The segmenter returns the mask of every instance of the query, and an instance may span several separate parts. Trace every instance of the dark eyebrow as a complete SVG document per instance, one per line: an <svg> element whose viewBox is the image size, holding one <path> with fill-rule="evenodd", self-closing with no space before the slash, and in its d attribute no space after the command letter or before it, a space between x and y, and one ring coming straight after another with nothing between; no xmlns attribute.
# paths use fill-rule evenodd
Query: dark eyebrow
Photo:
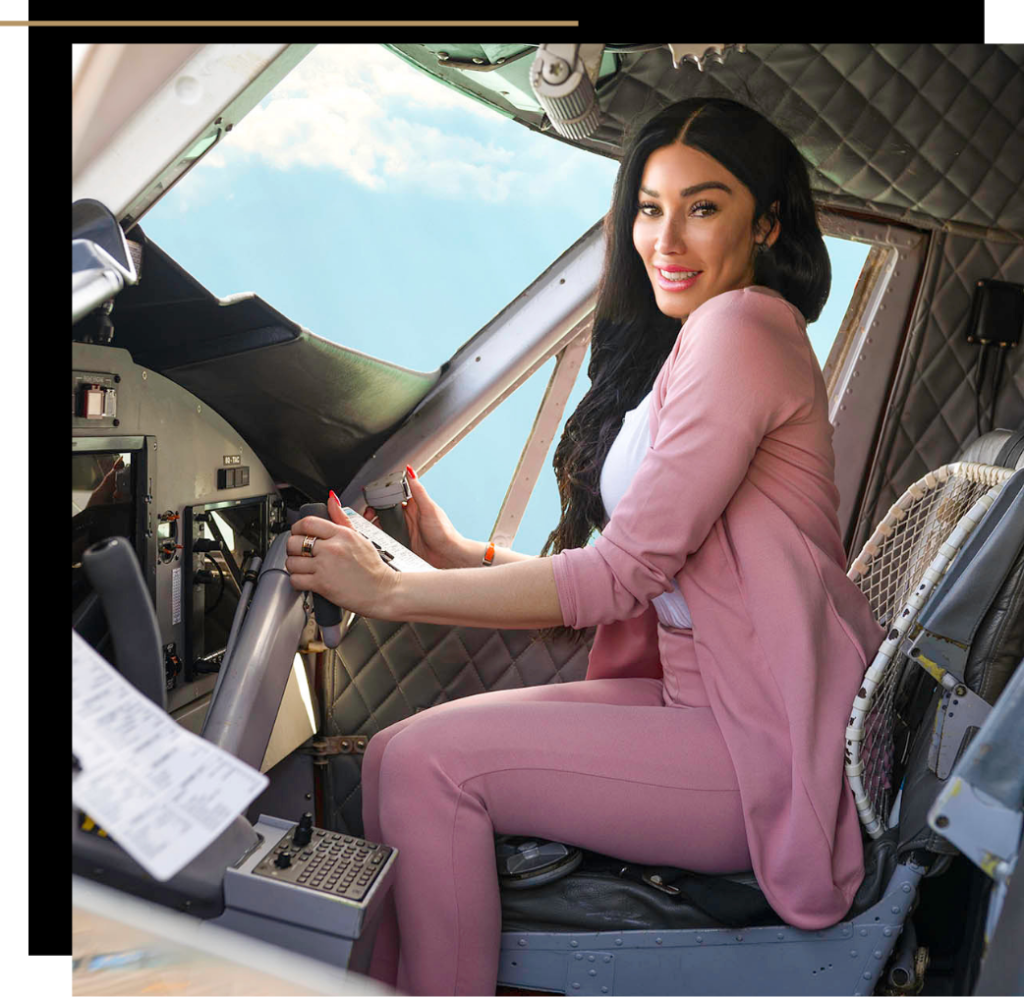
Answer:
<svg viewBox="0 0 1024 997"><path fill-rule="evenodd" d="M691 186L684 189L680 192L680 196L685 198L704 190L713 188L717 189L721 189L732 195L732 190L728 186L721 182L713 181L708 181ZM646 188L641 185L640 191L652 197L661 197L657 192Z"/></svg>

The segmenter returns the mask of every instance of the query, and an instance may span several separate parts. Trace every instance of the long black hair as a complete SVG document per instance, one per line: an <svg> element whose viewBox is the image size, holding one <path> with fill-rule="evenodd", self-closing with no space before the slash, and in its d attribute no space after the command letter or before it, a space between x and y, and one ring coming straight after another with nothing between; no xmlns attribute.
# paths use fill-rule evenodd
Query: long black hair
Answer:
<svg viewBox="0 0 1024 997"><path fill-rule="evenodd" d="M818 317L829 294L831 272L828 254L817 222L806 166L792 141L760 113L734 100L714 97L692 97L669 106L642 124L628 140L615 183L611 207L604 220L606 251L594 319L588 375L592 385L568 420L553 458L562 512L540 555L586 545L594 530L603 528L606 517L599 486L601 468L626 414L645 397L673 346L681 321L659 311L646 268L632 242L642 172L651 153L679 141L714 158L749 188L755 201L753 224L765 217L780 230L772 247L754 256L754 283L774 289L800 310L809 324ZM540 632L543 637L570 636L581 641L584 634L560 626Z"/></svg>

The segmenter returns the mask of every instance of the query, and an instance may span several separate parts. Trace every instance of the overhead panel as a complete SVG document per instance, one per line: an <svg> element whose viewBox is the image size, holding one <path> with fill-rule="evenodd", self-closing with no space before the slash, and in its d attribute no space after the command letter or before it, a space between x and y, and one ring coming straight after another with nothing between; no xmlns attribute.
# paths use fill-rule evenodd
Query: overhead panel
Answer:
<svg viewBox="0 0 1024 997"><path fill-rule="evenodd" d="M543 111L529 83L529 72L537 51L537 44L498 44L432 43L428 45L390 45L386 46L416 68L476 99L504 115L540 128L544 119ZM608 79L618 70L616 55L606 50L602 57L598 82Z"/></svg>

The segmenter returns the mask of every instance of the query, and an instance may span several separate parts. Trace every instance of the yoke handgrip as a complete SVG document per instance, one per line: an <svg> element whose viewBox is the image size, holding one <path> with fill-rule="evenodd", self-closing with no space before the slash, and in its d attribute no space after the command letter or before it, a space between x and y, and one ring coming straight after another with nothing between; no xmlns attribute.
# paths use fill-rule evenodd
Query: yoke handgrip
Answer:
<svg viewBox="0 0 1024 997"><path fill-rule="evenodd" d="M100 598L108 623L119 670L139 691L166 711L166 687L158 622L135 554L125 537L115 536L94 543L82 554L82 565L91 585Z"/></svg>
<svg viewBox="0 0 1024 997"><path fill-rule="evenodd" d="M324 643L330 648L336 648L341 640L341 628L342 612L337 606L324 597L313 593L315 616L321 631ZM298 517L315 516L331 521L325 503L308 503L301 506Z"/></svg>

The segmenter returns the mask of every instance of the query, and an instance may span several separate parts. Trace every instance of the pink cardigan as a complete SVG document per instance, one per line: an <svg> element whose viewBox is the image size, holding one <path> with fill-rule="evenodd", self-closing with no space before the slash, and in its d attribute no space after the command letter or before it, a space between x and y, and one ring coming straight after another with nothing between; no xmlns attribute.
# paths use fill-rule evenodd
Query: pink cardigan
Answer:
<svg viewBox="0 0 1024 997"><path fill-rule="evenodd" d="M601 536L592 546L564 551L551 559L564 623L577 629L598 624L587 678L661 674L656 617L649 602L677 581L691 611L693 648L702 680L738 776L753 867L768 902L787 923L810 930L832 925L843 918L863 877L861 833L852 795L844 776L844 734L850 707L863 675L883 637L864 596L846 576L825 386L799 311L775 291L756 286L717 295L691 313L654 384L650 411L651 447Z"/></svg>

